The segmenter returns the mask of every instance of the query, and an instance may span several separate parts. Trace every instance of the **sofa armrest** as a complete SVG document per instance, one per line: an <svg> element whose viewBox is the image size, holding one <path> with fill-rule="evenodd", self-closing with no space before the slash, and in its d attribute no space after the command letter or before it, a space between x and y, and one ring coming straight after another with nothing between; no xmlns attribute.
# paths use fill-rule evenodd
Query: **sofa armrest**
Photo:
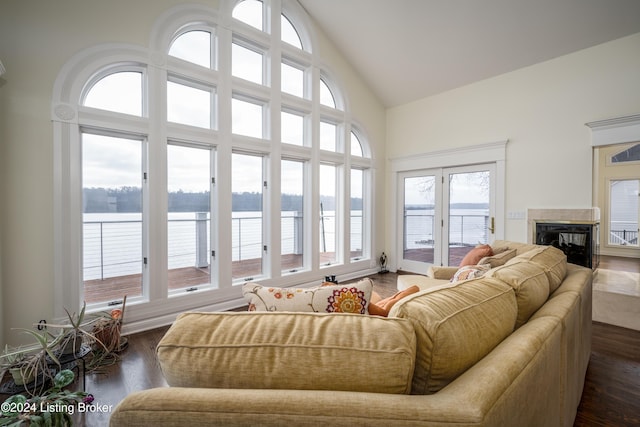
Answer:
<svg viewBox="0 0 640 427"><path fill-rule="evenodd" d="M457 395L439 396L421 396L335 391L299 390L219 389L166 387L145 390L133 393L118 404L110 418L110 427L145 427L151 425L157 427L203 427L222 426L226 427L253 426L271 427L292 426L325 426L339 427L368 426L402 427L413 426L430 427L450 425L452 421L456 425L478 426L482 425L483 412L478 410L477 402L471 405L461 405Z"/></svg>
<svg viewBox="0 0 640 427"><path fill-rule="evenodd" d="M429 267L426 275L431 278L442 280L450 280L454 275L457 271L459 267L445 266L433 266L433 265Z"/></svg>

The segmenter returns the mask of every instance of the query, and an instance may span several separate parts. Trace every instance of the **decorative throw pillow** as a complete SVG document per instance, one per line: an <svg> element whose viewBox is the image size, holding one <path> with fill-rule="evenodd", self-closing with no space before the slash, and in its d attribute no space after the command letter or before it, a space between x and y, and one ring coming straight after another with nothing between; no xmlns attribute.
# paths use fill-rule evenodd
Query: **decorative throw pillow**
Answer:
<svg viewBox="0 0 640 427"><path fill-rule="evenodd" d="M243 295L249 304L249 311L310 312L347 313L367 314L372 292L373 284L371 279L364 279L359 282L339 285L322 286L308 289L300 288L285 288L269 287L254 283L244 283L243 288Z"/></svg>
<svg viewBox="0 0 640 427"><path fill-rule="evenodd" d="M516 256L516 249L505 249L506 250L502 250L496 254L494 250L494 255L482 258L478 263L480 265L486 264L493 268L504 265L508 261Z"/></svg>
<svg viewBox="0 0 640 427"><path fill-rule="evenodd" d="M450 281L452 283L464 280L466 280L483 276L490 268L488 264L484 264L482 265L468 265L460 267L454 275Z"/></svg>
<svg viewBox="0 0 640 427"><path fill-rule="evenodd" d="M459 265L460 267L468 265L477 265L481 259L485 257L492 256L493 252L492 248L487 244L482 245L477 246L467 253L460 263Z"/></svg>

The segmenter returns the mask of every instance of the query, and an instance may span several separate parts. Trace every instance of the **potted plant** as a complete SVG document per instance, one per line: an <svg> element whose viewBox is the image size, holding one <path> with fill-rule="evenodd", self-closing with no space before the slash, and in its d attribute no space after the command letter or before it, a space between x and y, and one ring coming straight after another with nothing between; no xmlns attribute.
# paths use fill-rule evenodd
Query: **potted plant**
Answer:
<svg viewBox="0 0 640 427"><path fill-rule="evenodd" d="M85 326L85 320L86 304L85 302L79 314L74 313L72 314L65 308L66 313L69 321L69 325L52 325L50 326L62 328L64 332L60 345L60 351L62 355L76 354L81 350L85 335L91 335L82 328Z"/></svg>
<svg viewBox="0 0 640 427"><path fill-rule="evenodd" d="M32 336L36 341L37 344L36 349L26 354L21 366L22 375L27 379L33 378L32 382L27 382L23 385L28 394L35 395L42 391L49 381L53 379L55 372L61 370L61 366L55 352L59 345L63 335L54 336L45 331L41 332L37 332L29 329L19 329ZM52 365L57 365L57 369L52 369Z"/></svg>
<svg viewBox="0 0 640 427"><path fill-rule="evenodd" d="M27 357L27 350L22 348L11 348L6 344L4 350L0 358L2 362L0 365L3 369L3 374L0 378L4 377L4 372L7 371L11 374L13 380L16 385L22 386L26 383L30 383L34 380L33 376L29 377L25 377L24 366L25 368Z"/></svg>
<svg viewBox="0 0 640 427"><path fill-rule="evenodd" d="M69 370L62 370L55 375L52 387L41 394L28 398L20 394L9 397L3 404L0 414L0 426L16 427L23 426L72 426L72 420L71 415L76 411L76 407L81 403L89 403L94 400L91 395L83 391L72 392L63 389L74 381L74 373Z"/></svg>
<svg viewBox="0 0 640 427"><path fill-rule="evenodd" d="M126 338L121 337L121 331L127 299L125 294L121 310L117 308L105 313L95 322L92 329L92 334L98 345L94 345L93 353L93 357L89 364L89 369L94 370L101 366L115 363L119 358L118 353L124 349L127 343Z"/></svg>

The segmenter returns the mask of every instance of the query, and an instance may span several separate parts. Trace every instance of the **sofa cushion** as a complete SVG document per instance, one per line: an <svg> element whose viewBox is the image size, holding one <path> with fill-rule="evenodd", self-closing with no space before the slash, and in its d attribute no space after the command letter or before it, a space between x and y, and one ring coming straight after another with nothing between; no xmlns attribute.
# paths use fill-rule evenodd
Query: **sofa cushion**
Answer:
<svg viewBox="0 0 640 427"><path fill-rule="evenodd" d="M484 245L479 245L469 251L463 258L459 265L461 267L467 265L476 265L482 258L493 255L493 250L490 245L486 244L482 244Z"/></svg>
<svg viewBox="0 0 640 427"><path fill-rule="evenodd" d="M363 316L353 314L242 312L188 313L181 314L158 344L157 354L161 369L169 385L176 387L198 387L255 389L340 390L385 393L409 393L414 366L416 341L412 323L404 319Z"/></svg>
<svg viewBox="0 0 640 427"><path fill-rule="evenodd" d="M417 335L416 365L412 383L411 394L431 394L440 390L481 359L513 331L517 314L515 295L512 288L497 280L484 277L461 282L453 286L432 290L422 291L406 298L396 304L388 315L408 319L413 322Z"/></svg>
<svg viewBox="0 0 640 427"><path fill-rule="evenodd" d="M333 312L367 314L373 287L373 281L367 278L354 283L340 285L322 286L314 288L281 288L261 285L257 283L247 283L243 285L243 295L249 304L249 311L277 311L300 312Z"/></svg>
<svg viewBox="0 0 640 427"><path fill-rule="evenodd" d="M527 322L531 315L541 307L549 297L549 283L545 271L539 266L533 263L521 260L517 261L515 257L514 259L503 266L490 270L485 277L492 277L501 280L513 288L515 292L518 308L518 312L516 328Z"/></svg>
<svg viewBox="0 0 640 427"><path fill-rule="evenodd" d="M537 247L519 255L508 262L518 262L521 260L532 262L544 269L549 281L549 294L553 293L560 285L564 279L567 273L567 261L566 254L559 249L552 246L537 246Z"/></svg>

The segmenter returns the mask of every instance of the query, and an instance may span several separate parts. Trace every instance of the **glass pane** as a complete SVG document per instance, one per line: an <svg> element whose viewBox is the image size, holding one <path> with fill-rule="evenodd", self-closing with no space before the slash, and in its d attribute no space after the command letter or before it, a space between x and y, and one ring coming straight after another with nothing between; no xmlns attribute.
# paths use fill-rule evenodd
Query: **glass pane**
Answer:
<svg viewBox="0 0 640 427"><path fill-rule="evenodd" d="M320 81L320 102L321 104L332 108L336 108L335 100L332 92L322 78Z"/></svg>
<svg viewBox="0 0 640 427"><path fill-rule="evenodd" d="M261 157L233 153L232 158L232 274L234 279L241 278L246 280L262 273L263 234L262 221L263 204L262 199L263 182L262 161Z"/></svg>
<svg viewBox="0 0 640 427"><path fill-rule="evenodd" d="M637 144L611 157L611 163L619 163L640 161L640 144Z"/></svg>
<svg viewBox="0 0 640 427"><path fill-rule="evenodd" d="M84 299L88 304L121 300L125 295L131 297L142 296L142 142L138 140L83 134L82 139L83 232L83 271Z"/></svg>
<svg viewBox="0 0 640 427"><path fill-rule="evenodd" d="M320 149L335 152L336 150L336 145L337 127L335 124L324 122L320 122Z"/></svg>
<svg viewBox="0 0 640 427"><path fill-rule="evenodd" d="M281 263L282 271L291 272L295 272L304 267L304 217L303 213L304 199L304 162L282 160L281 165Z"/></svg>
<svg viewBox="0 0 640 427"><path fill-rule="evenodd" d="M176 38L169 49L169 55L209 68L212 66L211 57L211 33L204 31L189 31Z"/></svg>
<svg viewBox="0 0 640 427"><path fill-rule="evenodd" d="M281 112L281 132L282 142L300 146L304 145L304 117L296 114L285 112Z"/></svg>
<svg viewBox="0 0 640 427"><path fill-rule="evenodd" d="M632 246L638 246L638 233L640 213L640 180L612 180L610 183L610 204L609 237L608 241L610 245Z"/></svg>
<svg viewBox="0 0 640 427"><path fill-rule="evenodd" d="M435 214L434 210L435 194L435 176L425 176L409 177L404 179L404 202L403 259L427 263L433 263L435 242L434 225Z"/></svg>
<svg viewBox="0 0 640 427"><path fill-rule="evenodd" d="M259 84L263 84L263 55L256 51L234 43L232 45L232 75Z"/></svg>
<svg viewBox="0 0 640 427"><path fill-rule="evenodd" d="M167 83L167 117L169 121L204 128L211 128L211 117L212 93L208 91L169 81Z"/></svg>
<svg viewBox="0 0 640 427"><path fill-rule="evenodd" d="M102 109L131 115L142 116L142 72L117 72L104 77L93 85L85 97L84 105L90 107Z"/></svg>
<svg viewBox="0 0 640 427"><path fill-rule="evenodd" d="M363 155L362 147L360 142L357 136L354 132L351 132L351 155L353 156L357 156L362 157Z"/></svg>
<svg viewBox="0 0 640 427"><path fill-rule="evenodd" d="M304 71L298 68L292 66L282 62L281 79L282 91L299 97L304 97Z"/></svg>
<svg viewBox="0 0 640 427"><path fill-rule="evenodd" d="M258 138L263 138L263 106L258 104L240 100L234 98L232 101L232 133L242 135Z"/></svg>
<svg viewBox="0 0 640 427"><path fill-rule="evenodd" d="M302 44L298 34L294 27L288 19L283 15L281 15L281 39L285 42L294 46L302 50Z"/></svg>
<svg viewBox="0 0 640 427"><path fill-rule="evenodd" d="M351 259L361 258L363 255L363 171L359 169L351 169L351 201L350 214L351 232L350 236L351 242Z"/></svg>
<svg viewBox="0 0 640 427"><path fill-rule="evenodd" d="M210 150L183 146L169 145L167 149L168 221L168 274L169 290L193 287L210 284L210 189L211 177Z"/></svg>
<svg viewBox="0 0 640 427"><path fill-rule="evenodd" d="M489 210L490 204L490 171L481 171L477 172L449 174L449 265L458 266L466 254L477 245L488 243Z"/></svg>
<svg viewBox="0 0 640 427"><path fill-rule="evenodd" d="M261 1L255 0L244 0L236 5L232 13L233 18L237 19L260 30L263 30L263 5Z"/></svg>
<svg viewBox="0 0 640 427"><path fill-rule="evenodd" d="M336 179L337 167L330 165L320 165L320 265L328 265L336 262Z"/></svg>

